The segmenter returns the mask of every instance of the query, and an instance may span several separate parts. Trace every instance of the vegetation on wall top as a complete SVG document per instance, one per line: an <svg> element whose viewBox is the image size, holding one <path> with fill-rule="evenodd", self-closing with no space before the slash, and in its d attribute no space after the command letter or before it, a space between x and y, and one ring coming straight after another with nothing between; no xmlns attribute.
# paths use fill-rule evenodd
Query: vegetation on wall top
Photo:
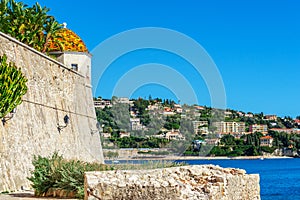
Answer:
<svg viewBox="0 0 300 200"><path fill-rule="evenodd" d="M57 22L54 17L47 14L49 9L45 7L42 7L37 3L31 7L28 6L21 2L17 2L14 0L0 0L0 31L9 35L15 38L21 42L26 44L34 48L39 51L44 52L48 51L48 44L50 39L55 41L58 37L56 33L62 28L62 25Z"/></svg>

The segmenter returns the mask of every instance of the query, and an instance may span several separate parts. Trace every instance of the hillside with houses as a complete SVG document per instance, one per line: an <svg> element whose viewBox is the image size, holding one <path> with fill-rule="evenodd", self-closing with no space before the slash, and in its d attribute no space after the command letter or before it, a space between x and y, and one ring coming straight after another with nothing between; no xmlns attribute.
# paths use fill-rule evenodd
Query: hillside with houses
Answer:
<svg viewBox="0 0 300 200"><path fill-rule="evenodd" d="M155 98L143 99L133 99L112 97L114 98L110 99L94 98L94 102L104 149L134 149L138 155L183 155L196 156L200 155L211 156L256 156L260 155L285 156L298 156L298 151L300 148L300 117L294 119L288 116L282 118L275 115L266 115L262 113L255 113L239 111L229 109L223 110L197 105L181 105L176 103L172 100ZM174 151L180 144L184 144L179 151Z"/></svg>

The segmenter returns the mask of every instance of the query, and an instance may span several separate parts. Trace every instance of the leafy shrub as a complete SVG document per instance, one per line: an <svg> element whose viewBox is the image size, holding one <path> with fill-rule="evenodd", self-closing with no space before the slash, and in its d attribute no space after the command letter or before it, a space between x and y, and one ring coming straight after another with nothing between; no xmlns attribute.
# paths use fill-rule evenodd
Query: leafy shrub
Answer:
<svg viewBox="0 0 300 200"><path fill-rule="evenodd" d="M276 148L274 147L262 146L261 149L263 152L269 153L273 153L274 152Z"/></svg>
<svg viewBox="0 0 300 200"><path fill-rule="evenodd" d="M54 153L51 157L47 158L48 157L35 156L32 163L35 168L31 175L28 179L32 182L32 187L34 188L36 196L55 196L55 191L63 190L70 196L74 196L79 198L83 198L84 194L84 172L89 171L97 171L112 170L114 167L106 165L95 163L88 163L80 161L70 160L66 160L61 156L57 154L59 153Z"/></svg>

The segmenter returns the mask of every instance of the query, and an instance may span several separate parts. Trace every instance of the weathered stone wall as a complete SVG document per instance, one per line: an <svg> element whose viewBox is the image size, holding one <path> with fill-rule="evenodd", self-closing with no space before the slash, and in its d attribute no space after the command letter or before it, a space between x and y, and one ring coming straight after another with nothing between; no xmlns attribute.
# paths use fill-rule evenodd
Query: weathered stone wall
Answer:
<svg viewBox="0 0 300 200"><path fill-rule="evenodd" d="M248 174L243 170L228 168L223 168L212 165L196 165L192 166L187 166L153 170L123 171L95 172L85 172L85 200L112 200L116 199L123 200L159 200L171 200L188 199L192 200L200 199L204 200L208 199L213 200L259 200L260 196L259 175L255 174Z"/></svg>
<svg viewBox="0 0 300 200"><path fill-rule="evenodd" d="M6 54L9 61L15 62L18 67L20 67L23 73L28 79L28 92L23 98L23 103L17 107L15 116L4 124L0 123L0 191L15 190L19 190L21 186L29 188L30 184L27 179L30 173L33 168L31 162L34 155L50 156L55 150L68 159L79 159L85 161L94 161L103 162L103 157L99 135L96 131L96 117L92 97L92 92L90 87L86 82L86 77L66 67L52 59L1 33L0 34L0 55ZM71 123L60 131L58 131L58 125L64 126L64 115L68 115Z"/></svg>

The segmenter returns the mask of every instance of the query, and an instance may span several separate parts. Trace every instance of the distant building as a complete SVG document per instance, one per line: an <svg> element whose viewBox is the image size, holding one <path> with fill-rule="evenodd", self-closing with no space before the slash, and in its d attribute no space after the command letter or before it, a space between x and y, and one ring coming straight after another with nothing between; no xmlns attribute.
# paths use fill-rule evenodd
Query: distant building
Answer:
<svg viewBox="0 0 300 200"><path fill-rule="evenodd" d="M166 139L171 140L183 140L185 139L183 135L178 131L172 131L174 130L167 132L165 136Z"/></svg>
<svg viewBox="0 0 300 200"><path fill-rule="evenodd" d="M205 110L205 107L201 106L195 106L193 107L197 110Z"/></svg>
<svg viewBox="0 0 300 200"><path fill-rule="evenodd" d="M104 99L102 100L94 100L94 104L95 108L99 108L103 109L105 107L112 107L111 101L110 100L106 100Z"/></svg>
<svg viewBox="0 0 300 200"><path fill-rule="evenodd" d="M111 138L111 133L101 133L104 138Z"/></svg>
<svg viewBox="0 0 300 200"><path fill-rule="evenodd" d="M261 137L260 140L260 146L265 146L272 147L273 138L270 136L263 136L265 137Z"/></svg>
<svg viewBox="0 0 300 200"><path fill-rule="evenodd" d="M295 119L294 122L298 125L300 125L300 120L299 119Z"/></svg>
<svg viewBox="0 0 300 200"><path fill-rule="evenodd" d="M226 122L223 121L219 122L213 122L212 126L216 127L216 129L217 133L226 134L230 134L241 133L241 134L245 133L245 123L243 122Z"/></svg>
<svg viewBox="0 0 300 200"><path fill-rule="evenodd" d="M211 139L205 139L205 143L208 145L219 145L217 144L221 141L220 140L219 138L213 138Z"/></svg>
<svg viewBox="0 0 300 200"><path fill-rule="evenodd" d="M208 121L193 121L192 124L193 122L193 127L195 135L196 134L208 134Z"/></svg>
<svg viewBox="0 0 300 200"><path fill-rule="evenodd" d="M230 117L232 114L233 113L229 111L225 111L224 113L225 117Z"/></svg>
<svg viewBox="0 0 300 200"><path fill-rule="evenodd" d="M267 125L259 124L252 124L254 125L250 125L249 128L249 132L252 133L259 132L263 134L267 134L268 132L268 127Z"/></svg>
<svg viewBox="0 0 300 200"><path fill-rule="evenodd" d="M265 120L273 121L277 121L277 116L275 115L266 115L264 116Z"/></svg>
<svg viewBox="0 0 300 200"><path fill-rule="evenodd" d="M163 115L174 115L175 113L175 111L174 113L172 109L168 107L164 107Z"/></svg>
<svg viewBox="0 0 300 200"><path fill-rule="evenodd" d="M130 118L131 131L132 130L143 130L144 126L140 123L140 118Z"/></svg>
<svg viewBox="0 0 300 200"><path fill-rule="evenodd" d="M155 105L148 105L147 110L158 110L160 107L161 106L157 103L153 104Z"/></svg>
<svg viewBox="0 0 300 200"><path fill-rule="evenodd" d="M126 97L119 97L121 98L117 98L116 102L119 103L129 104L132 102Z"/></svg>
<svg viewBox="0 0 300 200"><path fill-rule="evenodd" d="M247 117L252 118L255 116L251 113L248 113L243 116Z"/></svg>
<svg viewBox="0 0 300 200"><path fill-rule="evenodd" d="M273 128L269 130L271 131L282 132L290 134L294 133L295 134L300 134L300 129L295 129L289 128L291 129L285 128Z"/></svg>
<svg viewBox="0 0 300 200"><path fill-rule="evenodd" d="M182 113L183 111L183 109L182 109L180 104L174 104L174 111L178 113Z"/></svg>
<svg viewBox="0 0 300 200"><path fill-rule="evenodd" d="M120 138L126 137L130 137L130 133L128 132L120 132L119 134Z"/></svg>

